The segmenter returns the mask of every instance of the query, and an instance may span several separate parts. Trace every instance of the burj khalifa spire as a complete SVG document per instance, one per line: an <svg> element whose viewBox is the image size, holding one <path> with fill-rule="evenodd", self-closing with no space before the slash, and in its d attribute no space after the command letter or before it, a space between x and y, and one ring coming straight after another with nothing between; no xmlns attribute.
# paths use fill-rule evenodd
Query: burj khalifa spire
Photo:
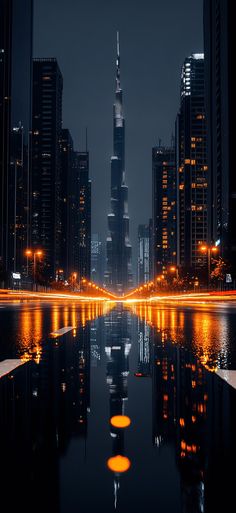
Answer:
<svg viewBox="0 0 236 513"><path fill-rule="evenodd" d="M123 92L121 87L120 74L120 47L119 32L117 32L116 80L115 102L113 108L113 155L111 158L111 211L108 215L108 226L109 234L107 238L107 263L106 278L107 286L117 293L122 293L128 290L132 287L132 265L131 267L132 251L129 236L128 194L128 188L125 182L125 121L123 107Z"/></svg>

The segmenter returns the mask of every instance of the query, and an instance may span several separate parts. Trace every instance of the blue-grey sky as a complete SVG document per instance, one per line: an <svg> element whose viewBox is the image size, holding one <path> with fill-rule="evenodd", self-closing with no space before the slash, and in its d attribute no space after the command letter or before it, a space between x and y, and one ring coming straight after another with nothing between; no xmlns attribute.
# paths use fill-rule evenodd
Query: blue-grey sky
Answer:
<svg viewBox="0 0 236 513"><path fill-rule="evenodd" d="M164 144L169 144L179 103L179 89L181 65L186 56L203 50L202 0L35 0L34 55L38 57L57 57L64 79L63 126L70 129L74 140L75 148L83 150L85 145L85 129L87 125L89 136L90 164L92 183L92 224L93 232L98 232L105 238L107 229L107 221L106 216L109 210L110 170L110 157L112 153L112 107L114 98L115 74L116 31L120 30L121 50L121 81L124 92L124 102L126 121L126 174L129 187L129 209L131 221L131 244L136 245L138 223L146 223L151 215L151 149L160 137Z"/></svg>

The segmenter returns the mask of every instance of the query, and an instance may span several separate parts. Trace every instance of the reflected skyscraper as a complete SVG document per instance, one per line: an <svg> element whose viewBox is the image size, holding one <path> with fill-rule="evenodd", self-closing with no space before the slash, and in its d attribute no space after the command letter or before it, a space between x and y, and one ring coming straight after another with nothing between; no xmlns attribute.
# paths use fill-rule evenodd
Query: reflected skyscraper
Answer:
<svg viewBox="0 0 236 513"><path fill-rule="evenodd" d="M117 33L117 47L116 70L116 86L115 101L113 109L113 155L111 159L111 211L108 215L108 224L109 234L107 238L107 261L106 280L107 286L112 288L115 292L122 292L132 286L132 274L131 263L132 251L129 236L128 194L128 188L125 182L125 121L123 107L123 92L121 88L120 75L120 54L119 33Z"/></svg>
<svg viewBox="0 0 236 513"><path fill-rule="evenodd" d="M47 503L50 504L50 512L55 513L60 510L60 456L66 457L71 442L75 441L85 448L87 434L88 414L90 410L90 323L86 323L68 337L54 338L44 344L43 351L43 357L39 364L28 363L17 369L11 377L5 376L0 381L0 426L2 463L4 467L2 498L7 498L12 491L12 483L17 494L19 508L24 507L24 512L32 511L32 504L35 500L35 490L39 485L40 491L33 509L37 512L42 511ZM26 495L22 493L26 482L29 484Z"/></svg>
<svg viewBox="0 0 236 513"><path fill-rule="evenodd" d="M183 348L171 344L166 331L154 332L153 414L153 443L158 447L175 442L176 460L180 471L181 487L181 509L183 513L191 511L198 513L204 513L204 483L206 460L205 436L208 402L208 398L206 378L206 372L197 359Z"/></svg>
<svg viewBox="0 0 236 513"><path fill-rule="evenodd" d="M131 327L131 314L121 306L110 313L105 322L105 328L106 344L105 349L107 357L107 384L109 385L110 401L110 419L115 416L125 415L125 408L128 398L128 382L127 382L129 371L129 354L131 347L131 337L130 333ZM110 432L112 439L112 447L114 468L116 467L116 457L121 459L120 463L117 467L116 471L108 465L108 466L114 473L114 506L117 507L118 497L118 493L120 486L120 473L128 471L130 463L125 454L125 433L124 429L117 428L110 424ZM128 465L126 469L122 468L124 463Z"/></svg>
<svg viewBox="0 0 236 513"><path fill-rule="evenodd" d="M136 373L135 372L136 377L150 377L152 373L152 359L151 336L151 328L149 324L145 321L139 318L138 318L137 322L138 334L138 349L139 347L138 369Z"/></svg>

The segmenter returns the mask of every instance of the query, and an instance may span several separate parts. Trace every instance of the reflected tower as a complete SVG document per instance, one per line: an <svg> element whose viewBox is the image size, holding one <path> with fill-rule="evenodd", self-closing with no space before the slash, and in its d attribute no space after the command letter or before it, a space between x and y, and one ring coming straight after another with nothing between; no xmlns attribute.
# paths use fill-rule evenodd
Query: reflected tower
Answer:
<svg viewBox="0 0 236 513"><path fill-rule="evenodd" d="M123 108L123 92L121 88L120 77L120 54L119 33L117 33L117 47L116 70L116 86L115 101L113 109L113 155L111 159L111 211L108 215L108 226L109 234L107 238L107 263L106 280L107 286L112 288L116 292L120 293L132 287L132 275L131 262L132 250L129 238L128 192L128 188L125 182L125 122Z"/></svg>
<svg viewBox="0 0 236 513"><path fill-rule="evenodd" d="M125 415L125 410L127 410L128 392L129 356L131 345L131 337L130 333L131 325L131 320L130 313L121 306L111 312L105 321L105 331L106 343L105 350L107 358L107 383L109 387L110 410L110 433L112 440L112 455L107 462L107 466L114 473L114 507L117 508L119 500L120 480L120 476L128 470L130 466L130 461L126 454L125 447L125 428L129 425L122 427L118 424L111 423L112 419L116 418L116 416L128 419Z"/></svg>

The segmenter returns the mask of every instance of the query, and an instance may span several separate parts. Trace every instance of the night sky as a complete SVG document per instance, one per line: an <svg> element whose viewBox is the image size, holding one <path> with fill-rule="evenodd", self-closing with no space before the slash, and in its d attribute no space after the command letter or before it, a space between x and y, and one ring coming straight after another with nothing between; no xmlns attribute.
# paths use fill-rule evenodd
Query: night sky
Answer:
<svg viewBox="0 0 236 513"><path fill-rule="evenodd" d="M34 53L35 57L56 57L64 78L63 113L63 126L71 130L76 150L85 150L85 128L88 127L90 158L90 173L92 180L92 232L98 232L104 239L107 234L107 214L109 210L110 178L110 158L112 154L112 107L114 99L115 83L116 32L120 30L121 50L121 82L124 93L124 103L126 122L126 180L129 187L129 207L131 230L131 241L134 247L137 241L137 226L141 223L146 223L151 215L151 148L161 139L163 144L169 144L179 104L180 71L184 58L189 54L203 51L202 0L35 0Z"/></svg>

